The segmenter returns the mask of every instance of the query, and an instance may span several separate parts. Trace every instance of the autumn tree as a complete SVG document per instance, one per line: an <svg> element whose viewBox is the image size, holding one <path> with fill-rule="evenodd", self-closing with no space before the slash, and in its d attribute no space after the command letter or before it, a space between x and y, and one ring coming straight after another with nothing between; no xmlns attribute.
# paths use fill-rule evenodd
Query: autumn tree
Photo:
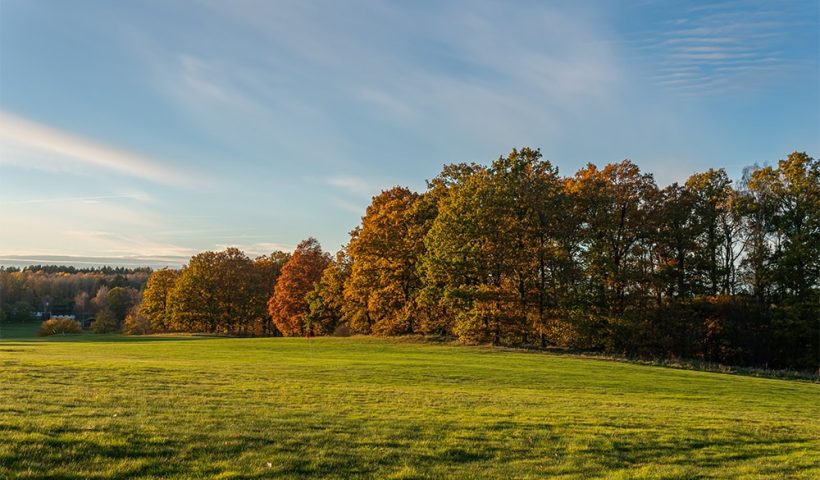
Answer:
<svg viewBox="0 0 820 480"><path fill-rule="evenodd" d="M510 281L516 290L519 330L523 343L529 343L529 334L536 333L542 346L546 346L547 338L546 331L551 323L563 316L562 312L574 269L572 256L574 243L572 239L577 227L577 218L566 201L558 170L550 162L543 159L540 151L527 148L514 150L506 157L501 157L492 164L490 171L495 193L502 202L497 212L506 228L505 237L509 238L509 249L505 256L510 266L511 276Z"/></svg>
<svg viewBox="0 0 820 480"><path fill-rule="evenodd" d="M249 286L253 291L251 295L250 318L246 325L251 333L263 335L271 335L276 331L268 309L268 301L284 266L290 258L290 254L282 251L276 251L268 255L257 257L253 262L253 280Z"/></svg>
<svg viewBox="0 0 820 480"><path fill-rule="evenodd" d="M602 170L591 164L578 172L572 182L572 188L585 209L584 232L585 243L583 257L591 284L598 298L598 304L609 314L621 315L626 309L630 289L639 279L641 272L637 265L647 233L656 187L651 175L641 173L636 165L627 160L617 164L608 164Z"/></svg>
<svg viewBox="0 0 820 480"><path fill-rule="evenodd" d="M501 331L501 305L507 296L502 290L503 255L499 239L501 230L492 211L493 198L489 171L484 170L470 175L457 189L441 200L438 209L438 214L425 240L426 252L423 262L428 290L434 290L439 309L444 314L452 317L452 333L466 341L488 341L495 338L492 333Z"/></svg>
<svg viewBox="0 0 820 480"><path fill-rule="evenodd" d="M193 256L188 263L180 272L174 286L169 296L171 316L171 328L174 330L192 332L216 332L221 307L216 297L219 286L219 266L217 253L208 251Z"/></svg>
<svg viewBox="0 0 820 480"><path fill-rule="evenodd" d="M350 276L345 285L344 293L347 303L345 318L355 330L364 333L373 333L385 335L408 333L414 332L412 304L421 284L417 271L417 261L423 250L424 229L416 227L425 222L416 206L422 196L403 187L395 187L374 197L363 218L361 225L348 246L348 252L352 260Z"/></svg>
<svg viewBox="0 0 820 480"><path fill-rule="evenodd" d="M253 263L244 253L234 247L220 252L206 252L193 256L187 266L182 269L170 294L172 324L174 329L189 331L217 333L244 333L246 324L252 318L254 290L252 286L254 282Z"/></svg>
<svg viewBox="0 0 820 480"><path fill-rule="evenodd" d="M305 316L309 310L306 295L313 290L315 285L321 278L323 272L330 262L330 255L323 252L319 243L316 239L310 238L300 243L290 258L284 266L274 288L268 304L268 310L278 331L285 336L305 335Z"/></svg>
<svg viewBox="0 0 820 480"><path fill-rule="evenodd" d="M349 279L351 271L351 259L345 248L341 248L323 272L320 281L316 283L313 290L309 292L306 298L309 310L305 317L306 324L318 335L333 333L343 317L345 284Z"/></svg>
<svg viewBox="0 0 820 480"><path fill-rule="evenodd" d="M146 318L150 325L151 330L160 332L172 330L171 305L169 300L171 293L174 288L179 272L168 268L159 270L153 272L147 281L146 286L143 292L142 301L139 310L139 314Z"/></svg>

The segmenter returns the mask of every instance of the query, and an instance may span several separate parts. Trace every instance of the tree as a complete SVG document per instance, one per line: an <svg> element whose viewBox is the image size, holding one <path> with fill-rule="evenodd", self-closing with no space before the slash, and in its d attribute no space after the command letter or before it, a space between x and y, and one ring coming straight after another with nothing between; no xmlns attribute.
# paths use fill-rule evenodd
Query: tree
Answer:
<svg viewBox="0 0 820 480"><path fill-rule="evenodd" d="M220 252L205 252L192 257L188 265L182 269L170 294L172 328L187 331L233 334L246 334L259 319L259 305L263 297L258 284L265 284L258 276L253 262L240 250L233 247Z"/></svg>
<svg viewBox="0 0 820 480"><path fill-rule="evenodd" d="M540 151L527 148L519 150L514 149L507 157L501 157L492 164L491 170L494 195L498 198L500 209L494 214L500 217L507 230L506 234L508 250L504 255L509 263L510 279L517 296L518 319L514 320L524 343L529 343L529 334L536 333L542 346L546 346L548 326L561 316L572 280L574 243L572 239L577 229L577 217L568 206L558 171L550 162L543 159Z"/></svg>
<svg viewBox="0 0 820 480"><path fill-rule="evenodd" d="M309 292L306 298L309 308L304 322L318 335L333 333L343 316L344 300L344 287L350 276L352 262L344 247L336 255L334 260L323 271L320 281L316 283L313 291Z"/></svg>
<svg viewBox="0 0 820 480"><path fill-rule="evenodd" d="M775 219L777 207L776 188L777 179L775 171L771 167L761 168L754 167L744 170L743 188L740 206L744 220L745 242L744 247L746 254L742 262L744 276L747 284L758 303L762 305L766 303L771 299L773 284L772 260L773 235L777 233Z"/></svg>
<svg viewBox="0 0 820 480"><path fill-rule="evenodd" d="M307 294L314 289L315 283L319 281L324 270L330 262L330 256L323 252L318 241L310 237L299 244L293 254L284 266L274 288L268 304L269 313L279 332L286 336L301 335L305 334L305 315L308 311Z"/></svg>
<svg viewBox="0 0 820 480"><path fill-rule="evenodd" d="M119 332L121 328L121 324L118 320L113 312L108 308L105 308L96 313L95 320L92 326L92 331L95 333L114 333Z"/></svg>
<svg viewBox="0 0 820 480"><path fill-rule="evenodd" d="M736 193L732 187L732 183L723 169L710 169L705 172L692 175L686 182L685 191L692 204L692 222L690 236L695 243L692 254L690 282L694 293L714 295L734 293L735 281L735 263L743 251L739 247L741 222L738 216Z"/></svg>
<svg viewBox="0 0 820 480"><path fill-rule="evenodd" d="M150 324L151 330L156 331L167 331L172 330L173 325L171 317L171 308L170 299L171 293L175 286L179 273L179 271L167 269L158 270L153 272L146 283L139 311L139 314L147 319Z"/></svg>
<svg viewBox="0 0 820 480"><path fill-rule="evenodd" d="M349 278L345 285L344 295L346 299L345 318L358 332L386 335L409 333L414 331L412 304L421 284L417 271L417 260L423 251L424 229L415 227L424 222L421 210L415 207L421 196L403 187L395 187L374 197L355 236L351 239L348 249L352 264Z"/></svg>
<svg viewBox="0 0 820 480"><path fill-rule="evenodd" d="M483 170L472 174L440 201L437 215L425 240L426 252L423 259L427 296L430 300L435 301L439 314L452 320L446 329L466 341L488 341L492 336L492 332L501 329L496 324L498 317L490 315L498 310L481 309L479 302L492 304L494 299L500 301L501 263L502 256L497 251L500 245L497 240L500 229L494 222L497 216L493 215L491 204L493 197L490 186L490 171Z"/></svg>
<svg viewBox="0 0 820 480"><path fill-rule="evenodd" d="M773 276L780 298L791 297L801 299L810 299L820 286L820 163L805 153L794 152L784 160L780 160L774 174L776 178L772 188L777 204L773 220L777 234L775 251L772 260L774 264Z"/></svg>
<svg viewBox="0 0 820 480"><path fill-rule="evenodd" d="M646 237L656 186L651 175L641 173L639 168L629 160L616 164L609 164L600 170L591 164L578 172L572 182L572 189L577 193L585 211L583 257L592 286L597 293L598 304L608 314L621 315L625 312L630 287L640 280L641 272L638 263Z"/></svg>
<svg viewBox="0 0 820 480"><path fill-rule="evenodd" d="M216 322L216 333L247 334L252 324L258 320L257 316L258 312L255 308L259 303L254 301L259 292L255 285L258 280L253 262L239 249L231 247L216 254L216 262L217 274L213 297L218 312Z"/></svg>
<svg viewBox="0 0 820 480"><path fill-rule="evenodd" d="M90 301L90 294L86 291L79 291L74 297L74 311L78 316L83 317L87 313Z"/></svg>
<svg viewBox="0 0 820 480"><path fill-rule="evenodd" d="M427 251L423 264L427 285L424 301L437 297L439 310L454 317L453 332L463 340L500 342L503 338L517 337L525 343L533 331L537 331L541 341L545 341L544 324L558 302L557 286L558 272L564 264L560 258L562 243L550 237L553 230L559 231L556 210L560 203L562 189L556 171L549 162L541 160L540 151L526 149L514 150L506 157L500 157L488 170L470 169L469 176L462 177L438 203L438 213L425 240Z"/></svg>
<svg viewBox="0 0 820 480"><path fill-rule="evenodd" d="M97 290L95 295L92 299L91 302L94 308L95 313L107 308L108 306L108 293L110 289L105 285L101 285Z"/></svg>
<svg viewBox="0 0 820 480"><path fill-rule="evenodd" d="M264 335L271 335L276 331L268 310L268 301L284 266L290 258L290 254L282 251L276 251L269 255L256 258L253 263L253 270L254 280L251 285L253 292L251 297L250 316L250 324L252 332Z"/></svg>
<svg viewBox="0 0 820 480"><path fill-rule="evenodd" d="M149 319L140 313L139 308L133 308L127 315L123 323L122 331L126 334L135 335L143 335L152 333L151 323Z"/></svg>
<svg viewBox="0 0 820 480"><path fill-rule="evenodd" d="M16 322L26 322L30 321L34 319L34 314L31 305L27 302L21 300L16 302L12 305L11 312L9 316L11 321Z"/></svg>
<svg viewBox="0 0 820 480"><path fill-rule="evenodd" d="M188 264L181 270L169 297L171 308L171 329L190 332L217 332L217 321L221 312L216 296L219 285L219 267L216 252L203 252L192 257Z"/></svg>
<svg viewBox="0 0 820 480"><path fill-rule="evenodd" d="M678 300L689 297L692 290L690 269L696 252L695 231L694 199L687 189L674 183L660 191L651 221L653 242L652 247L655 267L651 273L656 273L657 281L654 290L659 306L664 298ZM716 242L711 252L706 258L717 259L717 228L714 229L714 238L710 235L709 240Z"/></svg>
<svg viewBox="0 0 820 480"><path fill-rule="evenodd" d="M820 329L820 163L805 153L793 152L787 159L779 161L777 168L765 167L750 172L746 178L747 196L747 222L751 248L746 262L755 296L761 304L773 303L771 333L777 358L788 365L804 365L817 360L820 340L817 334Z"/></svg>
<svg viewBox="0 0 820 480"><path fill-rule="evenodd" d="M134 305L136 303L135 298L137 292L133 289L121 287L114 287L108 291L107 295L106 308L112 313L118 324L121 324L124 320L128 312Z"/></svg>

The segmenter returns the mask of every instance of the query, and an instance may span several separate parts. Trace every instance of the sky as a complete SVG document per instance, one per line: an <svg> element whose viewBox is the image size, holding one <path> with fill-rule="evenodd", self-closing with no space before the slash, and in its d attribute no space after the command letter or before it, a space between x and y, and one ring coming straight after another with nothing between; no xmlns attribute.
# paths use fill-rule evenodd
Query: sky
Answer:
<svg viewBox="0 0 820 480"><path fill-rule="evenodd" d="M237 246L253 256L292 248L311 235L332 252L346 243L374 193L400 184L421 191L447 162L489 162L517 147L536 147L567 177L589 162L601 165L629 158L664 186L711 167L725 168L734 179L752 164L773 164L794 150L820 155L820 3L815 0L770 1L436 1L174 1L0 0L0 264L52 263L178 265L197 252Z"/></svg>

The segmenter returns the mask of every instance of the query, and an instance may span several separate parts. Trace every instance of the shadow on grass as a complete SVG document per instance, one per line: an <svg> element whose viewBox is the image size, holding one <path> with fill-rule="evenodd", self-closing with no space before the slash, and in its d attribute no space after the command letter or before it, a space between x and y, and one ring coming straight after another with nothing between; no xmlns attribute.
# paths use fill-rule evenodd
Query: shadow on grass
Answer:
<svg viewBox="0 0 820 480"><path fill-rule="evenodd" d="M18 441L10 455L0 456L0 465L10 473L30 472L25 478L69 479L215 477L230 473L231 478L251 479L266 478L324 478L381 477L405 465L412 465L420 478L447 472L446 476L457 476L461 467L473 472L485 468L488 478L503 464L537 460L544 452L534 452L508 444L472 442L463 445L434 447L432 452L414 452L406 441L376 440L364 437L351 442L338 439L332 429L314 434L295 431L280 433L234 436L188 435L160 440L138 433L115 435L116 442L104 441L111 439L88 439L79 431L51 432L48 438ZM615 471L629 471L651 465L679 468L683 477L691 478L692 469L714 469L714 473L752 466L761 473L784 477L806 473L810 465L785 465L775 459L805 451L812 439L800 438L775 438L765 435L754 436L747 433L728 439L682 439L658 442L657 438L625 439L612 442L609 437L590 436L588 447L567 453L561 438L550 439L555 449L551 452L563 458L560 472L582 478L598 476ZM398 439L405 428L397 426L390 428Z"/></svg>
<svg viewBox="0 0 820 480"><path fill-rule="evenodd" d="M332 457L311 458L305 444L295 441L275 441L269 438L246 436L232 442L201 436L165 440L160 442L152 441L146 436L130 435L125 443L109 444L84 440L78 437L68 439L64 435L39 441L22 441L16 445L17 452L11 455L0 456L0 466L13 473L27 472L26 478L58 479L62 480L132 478L217 478L231 472L230 478L252 479L271 478L310 478L332 476L344 478L351 476L373 476L378 468L378 464L368 464L364 459L341 448L335 450ZM250 464L244 454L261 451L275 445L274 453L264 458L271 458L270 466L264 461L256 461Z"/></svg>

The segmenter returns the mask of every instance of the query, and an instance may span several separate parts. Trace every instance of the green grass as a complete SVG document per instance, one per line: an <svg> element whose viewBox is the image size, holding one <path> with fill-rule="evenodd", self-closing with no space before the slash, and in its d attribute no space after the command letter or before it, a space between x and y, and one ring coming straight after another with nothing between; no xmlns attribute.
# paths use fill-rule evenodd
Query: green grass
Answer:
<svg viewBox="0 0 820 480"><path fill-rule="evenodd" d="M16 323L2 322L0 325L0 342L11 339L24 339L34 337L37 335L41 322L34 322Z"/></svg>
<svg viewBox="0 0 820 480"><path fill-rule="evenodd" d="M363 338L234 339L199 337L131 337L82 335L42 339L0 339L0 478L459 478L820 478L820 384L708 373L555 355Z"/></svg>

